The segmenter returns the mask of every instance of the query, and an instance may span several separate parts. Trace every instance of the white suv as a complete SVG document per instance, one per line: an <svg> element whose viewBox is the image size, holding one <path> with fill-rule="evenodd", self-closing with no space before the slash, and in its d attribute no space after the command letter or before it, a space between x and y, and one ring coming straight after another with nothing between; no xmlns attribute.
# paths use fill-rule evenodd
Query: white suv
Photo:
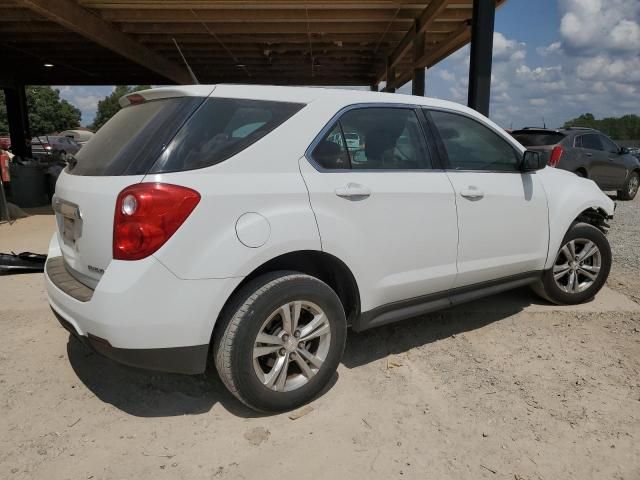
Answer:
<svg viewBox="0 0 640 480"><path fill-rule="evenodd" d="M51 241L45 275L49 300L62 324L95 350L122 363L152 369L193 374L202 372L211 358L225 384L242 402L259 411L277 411L297 407L317 395L334 374L343 353L348 326L357 332L530 283L552 303L578 303L593 297L605 283L611 264L611 253L604 232L615 205L592 181L543 165L537 152L529 152L488 119L461 105L427 98L377 93L308 88L225 85L152 89L123 97L123 108L86 145L59 178L54 199L58 228ZM359 136L359 147L348 148L345 131Z"/></svg>

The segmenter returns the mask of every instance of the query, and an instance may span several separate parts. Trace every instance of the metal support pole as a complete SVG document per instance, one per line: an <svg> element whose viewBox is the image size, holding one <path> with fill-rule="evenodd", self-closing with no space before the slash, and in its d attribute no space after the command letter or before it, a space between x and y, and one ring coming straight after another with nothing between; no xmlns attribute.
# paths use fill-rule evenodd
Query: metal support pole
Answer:
<svg viewBox="0 0 640 480"><path fill-rule="evenodd" d="M470 64L469 75L468 106L485 115L489 114L493 43L495 12L495 0L474 0L472 22Z"/></svg>
<svg viewBox="0 0 640 480"><path fill-rule="evenodd" d="M385 86L384 92L395 93L395 89L396 73L395 67L392 67L390 58L388 58L387 61L386 88Z"/></svg>
<svg viewBox="0 0 640 480"><path fill-rule="evenodd" d="M426 68L421 68L415 63L420 59L424 53L425 38L425 34L421 33L414 39L414 56L413 54L414 66L412 80L412 95L423 96L425 95L425 82Z"/></svg>
<svg viewBox="0 0 640 480"><path fill-rule="evenodd" d="M27 142L27 138L30 138L26 97L25 89L24 85L19 85L15 87L8 87L4 88L5 99L11 142L11 148L13 153L22 157L27 157L31 155L31 146Z"/></svg>

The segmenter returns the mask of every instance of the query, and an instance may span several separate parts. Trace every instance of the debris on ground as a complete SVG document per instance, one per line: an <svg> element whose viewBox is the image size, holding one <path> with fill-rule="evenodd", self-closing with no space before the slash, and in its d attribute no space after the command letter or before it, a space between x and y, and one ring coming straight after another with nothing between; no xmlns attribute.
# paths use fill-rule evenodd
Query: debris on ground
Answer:
<svg viewBox="0 0 640 480"><path fill-rule="evenodd" d="M44 271L44 267L47 256L43 254L37 254L29 252L24 252L16 254L12 252L11 254L0 253L0 274L29 273Z"/></svg>
<svg viewBox="0 0 640 480"><path fill-rule="evenodd" d="M308 405L305 406L295 411L288 415L289 419L294 420L296 420L312 412L314 409L312 406Z"/></svg>

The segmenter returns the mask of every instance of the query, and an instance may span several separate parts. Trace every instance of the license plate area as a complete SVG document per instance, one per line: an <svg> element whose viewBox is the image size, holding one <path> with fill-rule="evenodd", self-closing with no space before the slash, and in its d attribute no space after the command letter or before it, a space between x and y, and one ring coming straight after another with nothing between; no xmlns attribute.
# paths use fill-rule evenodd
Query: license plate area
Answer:
<svg viewBox="0 0 640 480"><path fill-rule="evenodd" d="M73 218L62 216L62 235L64 242L70 245L74 245L76 240L76 230L75 219Z"/></svg>
<svg viewBox="0 0 640 480"><path fill-rule="evenodd" d="M82 221L80 211L78 206L72 203L62 200L58 198L54 198L53 204L54 210L58 216L58 223L61 236L65 244L71 246L75 246L76 240L80 237Z"/></svg>

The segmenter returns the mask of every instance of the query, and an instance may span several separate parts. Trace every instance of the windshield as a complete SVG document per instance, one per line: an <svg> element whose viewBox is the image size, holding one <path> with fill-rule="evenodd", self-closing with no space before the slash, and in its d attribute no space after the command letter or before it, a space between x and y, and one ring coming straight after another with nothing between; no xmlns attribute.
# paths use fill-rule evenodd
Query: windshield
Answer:
<svg viewBox="0 0 640 480"><path fill-rule="evenodd" d="M201 97L181 97L156 100L130 105L122 109L107 122L75 156L77 161L69 166L68 172L75 175L96 176L112 176L145 174L157 159L165 147L175 135L183 124L205 99Z"/></svg>
<svg viewBox="0 0 640 480"><path fill-rule="evenodd" d="M566 136L558 132L515 132L512 136L525 147L546 146L550 146L555 145L562 141Z"/></svg>

